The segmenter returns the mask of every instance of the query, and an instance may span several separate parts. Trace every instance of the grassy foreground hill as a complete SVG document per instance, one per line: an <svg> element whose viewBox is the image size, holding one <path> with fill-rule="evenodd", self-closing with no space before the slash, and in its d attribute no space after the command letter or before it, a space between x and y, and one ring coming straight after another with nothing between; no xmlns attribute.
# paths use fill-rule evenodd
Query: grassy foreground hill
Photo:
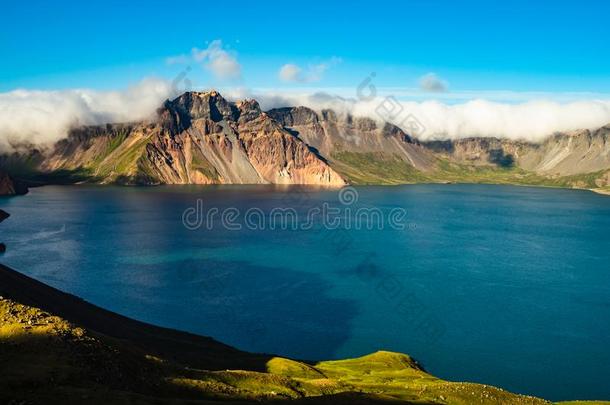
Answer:
<svg viewBox="0 0 610 405"><path fill-rule="evenodd" d="M133 320L105 310L0 265L0 403L13 404L116 404L192 404L261 402L265 403L390 404L543 404L551 403L542 399L514 394L491 386L468 383L447 382L428 374L408 355L381 351L356 359L311 363L267 355L242 352L209 338L158 327Z"/></svg>

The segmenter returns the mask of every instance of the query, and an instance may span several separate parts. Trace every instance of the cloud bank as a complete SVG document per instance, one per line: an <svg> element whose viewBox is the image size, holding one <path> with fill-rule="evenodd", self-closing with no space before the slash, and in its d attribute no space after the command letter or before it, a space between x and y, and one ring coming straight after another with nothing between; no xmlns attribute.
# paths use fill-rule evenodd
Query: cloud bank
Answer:
<svg viewBox="0 0 610 405"><path fill-rule="evenodd" d="M71 126L135 121L150 118L165 99L172 96L172 85L167 81L155 79L146 79L122 91L99 91L84 89L54 91L17 90L0 94L0 151L10 150L13 146L24 142L36 144L48 144L65 137Z"/></svg>
<svg viewBox="0 0 610 405"><path fill-rule="evenodd" d="M421 140L442 139L454 139L470 137L494 137L539 142L556 132L565 132L581 129L595 129L610 123L610 100L588 100L563 103L552 101L530 101L513 104L477 99L457 104L447 104L437 101L400 101L391 97L378 97L364 101L338 97L323 93L292 95L268 92L248 95L260 101L262 109L303 105L319 111L328 107L340 113L373 118L378 121L389 121L409 132L409 119L415 118L425 129L417 135Z"/></svg>
<svg viewBox="0 0 610 405"><path fill-rule="evenodd" d="M407 117L414 117L425 129L418 136L421 140L440 139L453 139L477 136L519 139L537 142L554 133L582 129L595 129L610 123L610 100L604 99L566 102L548 101L530 101L515 103L496 102L479 99L449 105L439 101L400 101L391 97L377 97L365 100L344 98L321 92L311 94L285 93L270 91L254 93L247 90L223 90L221 94L230 99L256 98L264 110L279 107L304 105L319 111L328 107L342 114L370 117L379 121L387 120L410 132ZM156 79L147 79L122 91L99 91L84 89L53 91L17 90L0 94L0 151L11 150L12 146L22 143L48 144L64 138L72 126L134 121L152 118L156 110L165 99L175 97L177 91L170 82Z"/></svg>

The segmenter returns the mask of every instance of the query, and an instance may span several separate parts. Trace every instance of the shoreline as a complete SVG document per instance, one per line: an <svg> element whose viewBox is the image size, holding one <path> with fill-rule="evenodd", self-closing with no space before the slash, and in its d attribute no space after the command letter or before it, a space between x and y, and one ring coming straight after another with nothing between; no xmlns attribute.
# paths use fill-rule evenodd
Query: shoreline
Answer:
<svg viewBox="0 0 610 405"><path fill-rule="evenodd" d="M597 194L610 196L610 189L587 189Z"/></svg>
<svg viewBox="0 0 610 405"><path fill-rule="evenodd" d="M93 187L102 189L108 187L134 189L153 189L159 187L200 187L204 188L225 187L267 187L280 189L301 188L306 188L317 189L326 191L333 190L340 190L345 187L394 187L420 185L474 185L523 187L564 190L571 190L588 191L600 195L605 195L610 196L610 188L604 188L568 187L556 185L513 183L475 182L445 181L439 181L437 182L418 182L361 184L348 183L342 186L333 186L313 184L257 184L243 183L221 184L130 184L108 183L94 183L82 182L67 184L51 183L45 184L29 185L30 190L40 188L47 186L86 187ZM20 197L28 194L4 195L0 195L0 199L5 198Z"/></svg>

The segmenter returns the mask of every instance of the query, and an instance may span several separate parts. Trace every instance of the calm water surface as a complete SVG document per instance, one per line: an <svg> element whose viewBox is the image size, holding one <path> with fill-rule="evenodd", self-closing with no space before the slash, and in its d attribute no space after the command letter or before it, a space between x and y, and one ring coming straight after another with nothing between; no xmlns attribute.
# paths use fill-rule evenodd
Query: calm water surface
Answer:
<svg viewBox="0 0 610 405"><path fill-rule="evenodd" d="M406 209L405 229L327 230L317 220L310 230L232 230L223 228L219 220L193 231L183 227L182 213L202 201L204 210L234 208L242 213L257 207L267 216L274 207L294 207L303 223L309 210L326 204L344 209L333 190L257 186L128 188L98 187L48 187L33 189L28 196L0 199L0 207L13 214L0 231L9 251L0 259L8 265L53 286L74 293L98 305L144 321L211 336L242 349L309 359L326 359L360 355L381 349L410 353L432 373L446 379L475 381L552 399L610 399L610 198L583 191L475 185L420 185L414 186L357 188L358 199L350 208L377 207L385 215L395 208Z"/></svg>

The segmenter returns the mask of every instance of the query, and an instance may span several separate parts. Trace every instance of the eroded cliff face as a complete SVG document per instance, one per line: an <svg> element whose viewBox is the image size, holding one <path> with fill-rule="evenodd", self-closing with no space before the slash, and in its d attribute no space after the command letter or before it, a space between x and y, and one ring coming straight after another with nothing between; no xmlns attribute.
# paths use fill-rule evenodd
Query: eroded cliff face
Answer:
<svg viewBox="0 0 610 405"><path fill-rule="evenodd" d="M324 156L332 160L333 155L339 152L362 153L381 153L391 156L396 156L418 170L425 172L434 170L436 166L436 160L434 154L422 146L419 142L396 126L388 123L382 125L369 118L346 115L340 116L332 110L323 110L318 113L306 107L292 107L269 110L269 115L317 150Z"/></svg>
<svg viewBox="0 0 610 405"><path fill-rule="evenodd" d="M346 181L302 141L261 110L257 102L250 100L234 104L227 101L218 92L188 92L172 101L167 101L158 111L158 118L155 122L87 127L74 130L66 140L58 142L42 163L41 169L45 171L72 170L85 170L92 180L104 183L185 184L304 184L338 186L344 185Z"/></svg>
<svg viewBox="0 0 610 405"><path fill-rule="evenodd" d="M594 131L584 130L552 135L540 144L514 140L476 137L463 139L421 142L392 124L379 125L376 121L366 118L356 118L349 115L339 116L331 110L314 111L305 107L271 109L268 114L298 137L315 148L329 160L330 164L345 173L367 182L378 182L390 173L392 182L445 181L469 181L468 175L474 171L481 174L481 170L502 170L503 181L508 181L512 169L516 182L522 185L524 174L531 174L530 179L536 184L558 185L583 188L606 187L610 186L610 125ZM489 173L491 182L497 173ZM396 163L399 158L403 163Z"/></svg>
<svg viewBox="0 0 610 405"><path fill-rule="evenodd" d="M555 134L540 144L511 140L491 138L471 138L455 140L427 142L424 145L438 155L445 157L457 162L475 165L487 165L494 164L507 167L514 166L543 175L556 176L569 176L596 172L610 169L610 126L606 126L593 131L585 130Z"/></svg>
<svg viewBox="0 0 610 405"><path fill-rule="evenodd" d="M564 134L557 134L549 138L540 145L535 145L530 152L521 159L520 163L524 169L552 175L571 175L594 172L610 168L610 126L606 126L593 131L582 130Z"/></svg>

